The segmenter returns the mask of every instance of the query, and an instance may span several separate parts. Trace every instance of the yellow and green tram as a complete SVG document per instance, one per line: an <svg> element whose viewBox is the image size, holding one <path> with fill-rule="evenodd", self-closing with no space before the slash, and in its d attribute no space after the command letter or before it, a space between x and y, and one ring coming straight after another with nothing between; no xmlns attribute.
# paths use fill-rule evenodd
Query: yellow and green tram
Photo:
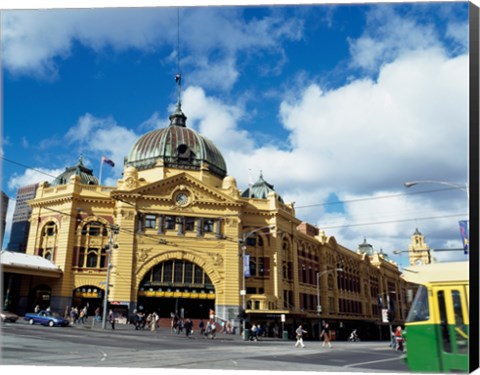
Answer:
<svg viewBox="0 0 480 375"><path fill-rule="evenodd" d="M469 372L469 269L468 262L449 262L407 267L404 271L405 279L409 282L418 284L418 289L406 320L406 363L411 371L428 372Z"/></svg>

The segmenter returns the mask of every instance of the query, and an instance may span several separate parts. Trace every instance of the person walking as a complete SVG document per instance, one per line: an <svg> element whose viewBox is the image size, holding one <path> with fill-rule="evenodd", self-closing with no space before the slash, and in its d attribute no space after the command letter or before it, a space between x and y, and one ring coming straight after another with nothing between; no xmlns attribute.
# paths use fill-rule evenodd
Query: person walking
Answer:
<svg viewBox="0 0 480 375"><path fill-rule="evenodd" d="M110 310L108 315L108 319L111 325L112 330L116 329L115 328L115 318L114 314L112 310Z"/></svg>
<svg viewBox="0 0 480 375"><path fill-rule="evenodd" d="M325 344L328 344L329 348L332 348L332 346L330 342L331 338L331 333L328 322L326 323L321 333L321 337L323 337L323 340L322 347L325 347Z"/></svg>
<svg viewBox="0 0 480 375"><path fill-rule="evenodd" d="M296 340L295 348L296 347L300 346L299 345L303 348L306 346L303 343L303 334L307 333L307 331L303 330L302 325L298 325L300 326L295 330L297 342Z"/></svg>
<svg viewBox="0 0 480 375"><path fill-rule="evenodd" d="M200 336L203 336L205 331L205 325L203 319L200 319L199 326L198 324Z"/></svg>
<svg viewBox="0 0 480 375"><path fill-rule="evenodd" d="M190 318L187 318L184 325L185 331L185 333L186 337L190 337L190 336L192 332L193 324Z"/></svg>
<svg viewBox="0 0 480 375"><path fill-rule="evenodd" d="M404 340L403 334L401 326L397 326L396 330L394 334L396 343L396 350L399 351L403 352L404 348L403 344Z"/></svg>

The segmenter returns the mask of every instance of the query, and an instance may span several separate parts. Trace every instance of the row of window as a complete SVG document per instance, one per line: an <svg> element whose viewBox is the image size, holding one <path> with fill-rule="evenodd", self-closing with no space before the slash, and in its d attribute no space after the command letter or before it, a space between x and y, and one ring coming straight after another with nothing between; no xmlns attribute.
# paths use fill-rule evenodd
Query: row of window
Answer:
<svg viewBox="0 0 480 375"><path fill-rule="evenodd" d="M268 257L256 257L250 256L249 266L250 270L250 276L252 277L256 276L261 277L269 277L270 275L270 258Z"/></svg>
<svg viewBox="0 0 480 375"><path fill-rule="evenodd" d="M362 314L362 303L358 301L354 301L346 299L339 299L339 313L350 314Z"/></svg>
<svg viewBox="0 0 480 375"><path fill-rule="evenodd" d="M196 232L198 237L206 233L212 233L215 231L217 235L221 235L222 225L222 220L217 218L218 219L196 217L180 216L167 215L147 214L138 213L137 230L140 233L148 229L157 230L158 235L170 230L177 230L178 235L182 235L188 232Z"/></svg>
<svg viewBox="0 0 480 375"><path fill-rule="evenodd" d="M100 248L92 247L74 247L73 265L74 267L85 268L97 268L102 269L107 267L107 247Z"/></svg>
<svg viewBox="0 0 480 375"><path fill-rule="evenodd" d="M337 272L337 284L339 289L352 292L360 293L361 289L360 283L360 279L358 275L354 275L345 271L341 272Z"/></svg>

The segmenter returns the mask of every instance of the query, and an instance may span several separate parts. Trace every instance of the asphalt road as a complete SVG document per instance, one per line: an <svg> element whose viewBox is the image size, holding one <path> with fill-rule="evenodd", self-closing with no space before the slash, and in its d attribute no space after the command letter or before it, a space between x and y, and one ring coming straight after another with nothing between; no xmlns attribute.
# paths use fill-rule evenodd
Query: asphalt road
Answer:
<svg viewBox="0 0 480 375"><path fill-rule="evenodd" d="M220 334L213 340L195 335L191 338L170 333L169 329L161 329L155 332L145 331L137 331L131 326L117 326L116 330L103 330L97 326L57 327L31 326L23 322L2 324L1 339L1 366L45 366L94 367L187 369L281 371L291 371L389 373L400 373L408 371L401 354L390 349L387 342L361 342L355 343L333 342L333 348L322 347L322 343L317 341L305 341L306 348L294 348L295 342L276 339L266 339L255 342L244 342L240 336Z"/></svg>

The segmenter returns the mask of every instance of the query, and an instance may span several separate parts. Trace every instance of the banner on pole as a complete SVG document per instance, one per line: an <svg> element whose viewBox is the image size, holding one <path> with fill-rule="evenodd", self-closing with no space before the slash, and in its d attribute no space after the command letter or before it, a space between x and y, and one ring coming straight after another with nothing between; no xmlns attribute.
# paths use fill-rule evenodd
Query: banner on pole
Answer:
<svg viewBox="0 0 480 375"><path fill-rule="evenodd" d="M467 220L461 220L463 221L459 221L461 237L462 237L462 242L464 251L464 255L469 253L469 221Z"/></svg>
<svg viewBox="0 0 480 375"><path fill-rule="evenodd" d="M249 254L245 254L244 256L243 263L243 268L244 276L246 277L250 277L250 269L249 260L250 256Z"/></svg>
<svg viewBox="0 0 480 375"><path fill-rule="evenodd" d="M382 309L382 321L383 323L387 323L389 322L388 317L388 309Z"/></svg>

